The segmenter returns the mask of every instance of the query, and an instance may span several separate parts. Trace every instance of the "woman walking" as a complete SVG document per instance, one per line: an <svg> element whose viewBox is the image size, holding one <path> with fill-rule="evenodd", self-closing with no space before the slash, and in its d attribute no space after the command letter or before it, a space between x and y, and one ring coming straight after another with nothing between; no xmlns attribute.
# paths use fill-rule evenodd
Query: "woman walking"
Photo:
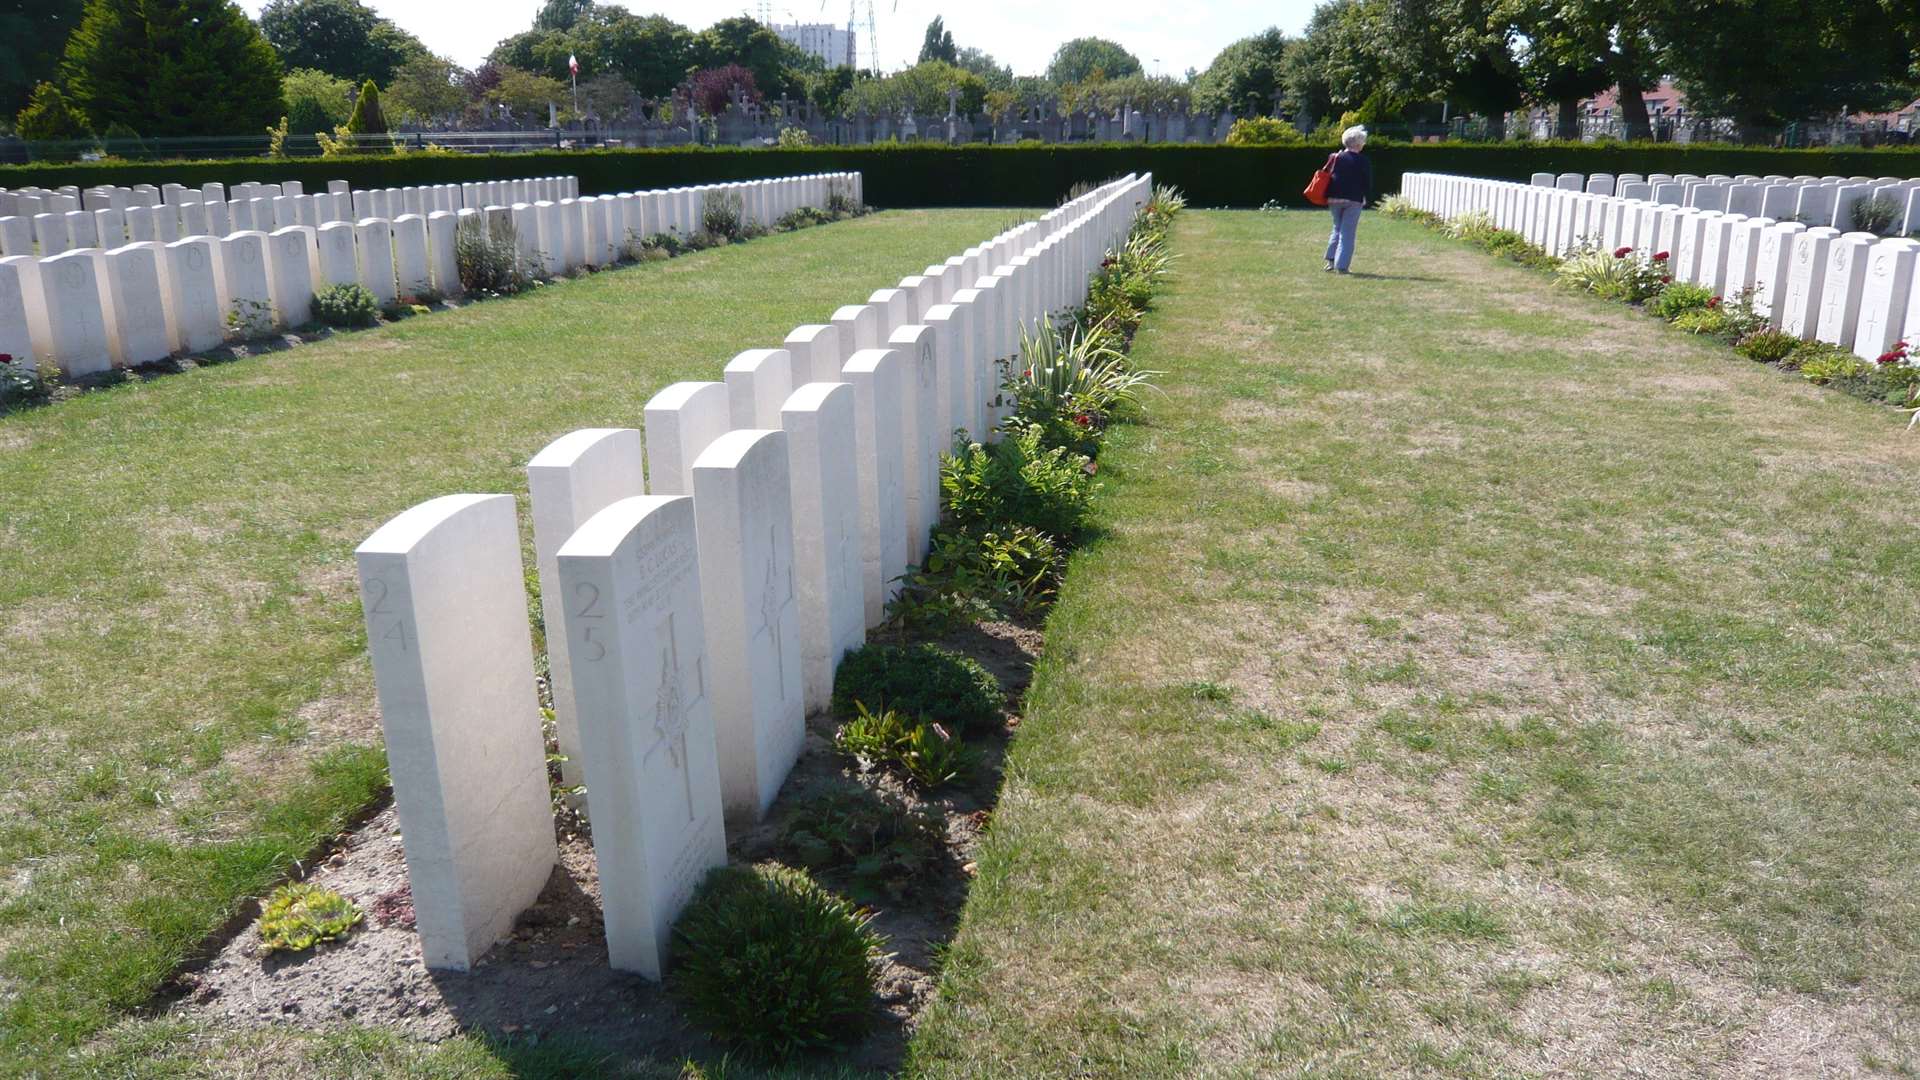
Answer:
<svg viewBox="0 0 1920 1080"><path fill-rule="evenodd" d="M1353 257L1356 235L1361 213L1370 196L1372 178L1370 164L1362 151L1369 135L1364 127L1357 125L1346 129L1342 136L1343 150L1334 155L1331 165L1331 179L1327 187L1327 204L1332 214L1333 226L1326 252L1324 270L1347 275Z"/></svg>

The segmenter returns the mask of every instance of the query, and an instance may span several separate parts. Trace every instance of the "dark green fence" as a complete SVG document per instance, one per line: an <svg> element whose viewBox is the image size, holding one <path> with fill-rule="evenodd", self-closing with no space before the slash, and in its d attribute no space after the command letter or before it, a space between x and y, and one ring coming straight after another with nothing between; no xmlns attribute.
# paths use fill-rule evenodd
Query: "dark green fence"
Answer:
<svg viewBox="0 0 1920 1080"><path fill-rule="evenodd" d="M1258 207L1270 201L1305 206L1300 193L1330 148L1151 145L1028 145L1008 147L880 146L799 149L710 149L556 151L504 154L430 154L319 159L257 159L187 162L44 163L0 168L0 187L181 183L299 180L315 192L328 180L346 179L357 189L569 174L578 176L585 194L851 169L864 173L867 200L878 207L1055 205L1071 185L1144 169L1183 189L1195 206ZM1920 150L1772 150L1713 145L1601 146L1566 144L1425 144L1376 146L1370 150L1378 194L1397 192L1403 172L1426 171L1526 181L1533 172L1562 172L1920 176Z"/></svg>

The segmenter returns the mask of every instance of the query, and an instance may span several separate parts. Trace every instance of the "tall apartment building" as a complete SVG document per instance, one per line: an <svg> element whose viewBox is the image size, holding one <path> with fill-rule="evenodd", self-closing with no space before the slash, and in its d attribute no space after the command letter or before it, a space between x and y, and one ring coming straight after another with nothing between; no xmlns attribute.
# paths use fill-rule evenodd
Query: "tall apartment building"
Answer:
<svg viewBox="0 0 1920 1080"><path fill-rule="evenodd" d="M776 25L772 27L777 36L804 51L819 58L829 66L857 67L855 35L846 29L829 24L798 24L794 25Z"/></svg>

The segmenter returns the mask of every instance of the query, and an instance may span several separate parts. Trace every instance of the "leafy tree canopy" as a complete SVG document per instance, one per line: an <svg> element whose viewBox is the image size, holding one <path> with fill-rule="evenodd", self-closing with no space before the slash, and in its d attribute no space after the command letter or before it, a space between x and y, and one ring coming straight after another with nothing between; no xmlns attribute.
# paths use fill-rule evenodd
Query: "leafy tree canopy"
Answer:
<svg viewBox="0 0 1920 1080"><path fill-rule="evenodd" d="M983 107L988 88L980 76L950 63L930 59L890 76L858 80L842 99L842 108L850 112L865 108L875 112L910 109L922 121L946 117L949 107L948 90L958 90L957 109L962 114L976 113Z"/></svg>
<svg viewBox="0 0 1920 1080"><path fill-rule="evenodd" d="M1056 84L1076 83L1086 81L1097 73L1105 78L1114 79L1142 73L1143 68L1139 60L1118 43L1097 37L1083 37L1066 42L1057 49L1047 69L1047 78Z"/></svg>
<svg viewBox="0 0 1920 1080"><path fill-rule="evenodd" d="M388 115L401 122L424 123L438 118L459 115L468 98L463 85L466 72L450 59L427 54L408 61L396 73L386 92L383 106Z"/></svg>
<svg viewBox="0 0 1920 1080"><path fill-rule="evenodd" d="M261 11L260 28L288 67L314 69L357 83L371 78L382 85L391 81L396 70L408 60L428 52L419 40L356 0L271 0Z"/></svg>
<svg viewBox="0 0 1920 1080"><path fill-rule="evenodd" d="M38 83L55 78L66 40L81 21L86 0L14 0L10 3L0 3L0 117L11 118L27 105Z"/></svg>
<svg viewBox="0 0 1920 1080"><path fill-rule="evenodd" d="M1291 43L1279 30L1270 28L1262 33L1236 41L1225 48L1196 80L1192 91L1197 108L1212 114L1230 107L1237 116L1266 115L1274 109L1276 92L1284 92L1284 71L1286 56Z"/></svg>
<svg viewBox="0 0 1920 1080"><path fill-rule="evenodd" d="M920 62L938 61L954 65L958 59L958 53L951 32L944 28L943 16L935 16L926 29L924 41L918 58Z"/></svg>
<svg viewBox="0 0 1920 1080"><path fill-rule="evenodd" d="M89 0L83 21L68 41L60 70L68 96L93 124L103 127L122 125L145 136L256 134L286 115L280 59L255 25L232 0Z"/></svg>
<svg viewBox="0 0 1920 1080"><path fill-rule="evenodd" d="M313 69L296 69L288 72L283 81L283 91L286 101L290 133L305 135L323 131L330 132L347 121L352 111L352 84L347 80Z"/></svg>

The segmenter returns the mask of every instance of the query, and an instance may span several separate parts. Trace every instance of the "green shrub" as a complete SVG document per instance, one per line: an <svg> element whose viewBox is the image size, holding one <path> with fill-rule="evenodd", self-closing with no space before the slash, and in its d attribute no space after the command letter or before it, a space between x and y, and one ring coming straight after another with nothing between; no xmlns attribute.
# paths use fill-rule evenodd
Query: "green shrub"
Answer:
<svg viewBox="0 0 1920 1080"><path fill-rule="evenodd" d="M1869 232L1882 236L1893 235L1904 213L1904 207L1892 198L1882 195L1878 195L1857 201L1851 207L1852 226L1855 231Z"/></svg>
<svg viewBox="0 0 1920 1080"><path fill-rule="evenodd" d="M489 228L485 214L463 217L456 228L455 245L456 268L463 287L469 294L482 295L488 294L507 295L523 291L531 283L518 262L516 231L510 221L501 221L498 228Z"/></svg>
<svg viewBox="0 0 1920 1080"><path fill-rule="evenodd" d="M272 893L264 906L258 929L263 954L277 951L300 952L320 943L345 938L364 916L355 904L335 891L303 883L282 885Z"/></svg>
<svg viewBox="0 0 1920 1080"><path fill-rule="evenodd" d="M835 737L835 748L844 755L898 771L924 790L932 790L952 781L964 779L978 762L978 755L943 725L927 721L911 721L898 710L873 711L856 702L854 718L845 723Z"/></svg>
<svg viewBox="0 0 1920 1080"><path fill-rule="evenodd" d="M728 191L709 191L703 196L702 217L702 231L710 237L735 242L743 237L744 225L743 201L739 193Z"/></svg>
<svg viewBox="0 0 1920 1080"><path fill-rule="evenodd" d="M924 565L909 574L893 604L893 613L909 625L938 628L982 618L1032 614L1054 596L1065 556L1051 537L1025 526L1015 526L1005 530L975 534L951 528L935 530Z"/></svg>
<svg viewBox="0 0 1920 1080"><path fill-rule="evenodd" d="M83 142L92 138L87 119L59 88L49 82L42 82L35 86L28 104L15 117L15 127L19 137L28 142L34 158L55 161L73 160L79 156Z"/></svg>
<svg viewBox="0 0 1920 1080"><path fill-rule="evenodd" d="M371 327L377 320L379 305L376 299L368 290L356 283L341 283L327 287L315 295L313 306L314 315L320 321L331 327Z"/></svg>
<svg viewBox="0 0 1920 1080"><path fill-rule="evenodd" d="M1800 343L1798 338L1779 329L1766 328L1751 332L1736 340L1734 348L1742 355L1755 361L1775 363L1785 360Z"/></svg>
<svg viewBox="0 0 1920 1080"><path fill-rule="evenodd" d="M1296 145L1306 142L1305 136L1292 124L1275 118L1259 116L1236 119L1230 128L1226 141L1227 145L1239 147L1252 146Z"/></svg>
<svg viewBox="0 0 1920 1080"><path fill-rule="evenodd" d="M41 375L37 368L30 368L10 354L0 353L0 409L45 402L51 394L51 380Z"/></svg>
<svg viewBox="0 0 1920 1080"><path fill-rule="evenodd" d="M896 710L918 719L946 724L962 730L970 726L998 723L1007 700L998 680L975 660L927 643L900 645L870 643L846 655L835 677L833 706L842 713L852 712L857 702L878 710Z"/></svg>
<svg viewBox="0 0 1920 1080"><path fill-rule="evenodd" d="M852 883L856 896L900 899L935 866L946 844L945 826L941 819L924 809L909 808L898 795L862 788L851 791L834 791L815 796L795 809L783 829L782 839L803 866L817 873L839 875Z"/></svg>
<svg viewBox="0 0 1920 1080"><path fill-rule="evenodd" d="M1670 282L1648 304L1648 310L1659 317L1672 321L1685 312L1705 308L1714 298L1712 291L1703 286L1680 282Z"/></svg>
<svg viewBox="0 0 1920 1080"><path fill-rule="evenodd" d="M674 927L675 967L671 985L689 1019L715 1037L776 1059L840 1046L864 1033L874 1017L877 962L883 942L869 927L870 915L818 885L806 871L767 864L752 868L726 867L711 872Z"/></svg>
<svg viewBox="0 0 1920 1080"><path fill-rule="evenodd" d="M1014 398L1014 414L1020 422L1040 427L1042 446L1064 448L1090 457L1095 456L1107 420L1117 408L1137 402L1137 391L1163 372L1132 370L1120 348L1124 343L1105 318L1085 328L1076 324L1065 331L1048 324L1031 334L1023 326L1020 353L1028 366L1008 379L1003 388Z"/></svg>
<svg viewBox="0 0 1920 1080"><path fill-rule="evenodd" d="M1095 489L1090 458L1059 447L1046 448L1039 427L1014 422L1004 438L988 447L973 442L942 462L943 507L954 528L978 534L1022 524L1060 540L1073 540L1083 530Z"/></svg>
<svg viewBox="0 0 1920 1080"><path fill-rule="evenodd" d="M1727 333L1729 329L1729 320L1724 310L1719 305L1711 305L1706 307L1690 308L1681 312L1673 318L1673 325L1688 333L1699 335L1719 335Z"/></svg>
<svg viewBox="0 0 1920 1080"><path fill-rule="evenodd" d="M1656 294L1664 285L1665 272L1661 265L1640 257L1626 247L1610 252L1584 245L1568 255L1556 269L1557 279L1562 283L1594 294L1604 299L1626 302L1641 302Z"/></svg>
<svg viewBox="0 0 1920 1080"><path fill-rule="evenodd" d="M1857 357L1848 350L1828 343L1815 341L1800 343L1789 358L1789 363L1800 371L1803 377L1816 384L1824 385L1833 382L1861 378L1874 372L1874 365Z"/></svg>

